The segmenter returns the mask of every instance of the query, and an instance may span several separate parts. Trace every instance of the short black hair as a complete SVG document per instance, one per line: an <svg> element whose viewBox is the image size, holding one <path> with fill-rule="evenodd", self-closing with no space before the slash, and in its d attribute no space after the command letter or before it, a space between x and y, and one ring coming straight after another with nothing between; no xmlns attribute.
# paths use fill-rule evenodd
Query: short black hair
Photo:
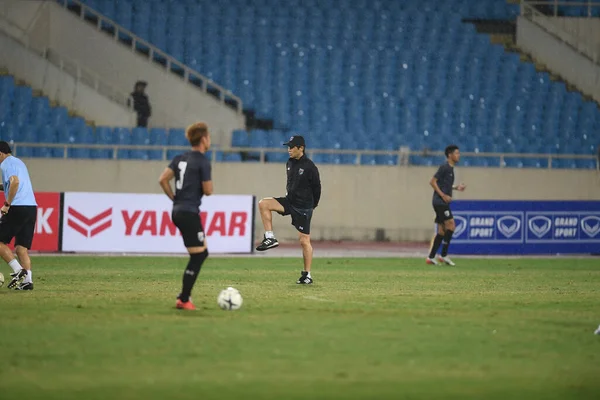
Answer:
<svg viewBox="0 0 600 400"><path fill-rule="evenodd" d="M0 141L0 152L6 154L11 154L12 152L9 143L5 141Z"/></svg>
<svg viewBox="0 0 600 400"><path fill-rule="evenodd" d="M445 149L445 156L447 157L455 151L459 149L460 148L456 145L453 144L448 146Z"/></svg>

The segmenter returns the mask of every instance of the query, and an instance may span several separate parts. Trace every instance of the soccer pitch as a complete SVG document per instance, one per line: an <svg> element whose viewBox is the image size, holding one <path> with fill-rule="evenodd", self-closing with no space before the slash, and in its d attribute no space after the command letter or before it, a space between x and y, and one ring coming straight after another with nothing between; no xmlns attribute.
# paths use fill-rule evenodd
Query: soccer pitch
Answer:
<svg viewBox="0 0 600 400"><path fill-rule="evenodd" d="M600 266L597 259L457 259L458 267L425 266L422 259L315 258L312 286L295 285L302 260L289 258L208 258L193 294L197 312L178 311L174 307L186 258L144 257L121 257L33 256L35 291L23 293L0 288L2 350L0 354L0 399L14 399L346 399L596 399L600 398L600 337L592 334L600 322ZM221 311L215 302L218 292L229 285L238 288L245 299L241 311ZM8 277L8 266L1 271Z"/></svg>

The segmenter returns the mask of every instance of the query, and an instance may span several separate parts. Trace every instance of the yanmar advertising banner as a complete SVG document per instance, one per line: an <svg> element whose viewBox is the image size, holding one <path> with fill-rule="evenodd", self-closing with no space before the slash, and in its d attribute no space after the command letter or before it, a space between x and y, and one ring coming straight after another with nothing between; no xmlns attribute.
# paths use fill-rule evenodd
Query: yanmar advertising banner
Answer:
<svg viewBox="0 0 600 400"><path fill-rule="evenodd" d="M32 246L31 251L54 252L59 251L59 240L60 234L59 230L60 208L60 193L48 192L36 192L35 195L38 206L37 211L37 217ZM0 204L4 203L5 199L4 193L0 191ZM14 238L9 247L14 250Z"/></svg>
<svg viewBox="0 0 600 400"><path fill-rule="evenodd" d="M451 252L457 254L600 254L600 201L457 201L450 204L455 219L456 227L451 244Z"/></svg>
<svg viewBox="0 0 600 400"><path fill-rule="evenodd" d="M181 235L171 220L172 203L165 195L153 194L78 193L68 191L64 194L63 217L63 233L62 250L76 252L100 252L117 253L121 252L142 253L186 253ZM201 217L209 251L213 253L252 253L253 215L253 195L214 195L202 198Z"/></svg>

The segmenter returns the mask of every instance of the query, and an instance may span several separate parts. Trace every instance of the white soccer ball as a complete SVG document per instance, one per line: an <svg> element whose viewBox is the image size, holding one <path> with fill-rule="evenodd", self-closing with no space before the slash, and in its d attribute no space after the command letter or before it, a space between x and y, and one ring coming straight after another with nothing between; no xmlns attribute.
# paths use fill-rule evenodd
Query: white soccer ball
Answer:
<svg viewBox="0 0 600 400"><path fill-rule="evenodd" d="M5 281L4 275L0 272L0 287L2 287Z"/></svg>
<svg viewBox="0 0 600 400"><path fill-rule="evenodd" d="M228 288L221 291L218 296L217 301L218 304L221 309L230 311L237 310L242 306L243 300L242 296L238 290L232 287L228 287Z"/></svg>

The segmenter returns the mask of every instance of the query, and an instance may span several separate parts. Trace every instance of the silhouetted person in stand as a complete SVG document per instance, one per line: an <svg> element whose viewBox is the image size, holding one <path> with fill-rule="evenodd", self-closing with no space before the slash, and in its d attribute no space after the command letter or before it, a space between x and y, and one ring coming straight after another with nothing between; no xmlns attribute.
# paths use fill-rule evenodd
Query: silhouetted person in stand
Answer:
<svg viewBox="0 0 600 400"><path fill-rule="evenodd" d="M133 99L133 107L137 114L137 127L147 127L148 123L148 120L151 115L151 107L148 96L145 92L145 89L148 83L144 81L137 81L134 87L134 91L130 94Z"/></svg>

